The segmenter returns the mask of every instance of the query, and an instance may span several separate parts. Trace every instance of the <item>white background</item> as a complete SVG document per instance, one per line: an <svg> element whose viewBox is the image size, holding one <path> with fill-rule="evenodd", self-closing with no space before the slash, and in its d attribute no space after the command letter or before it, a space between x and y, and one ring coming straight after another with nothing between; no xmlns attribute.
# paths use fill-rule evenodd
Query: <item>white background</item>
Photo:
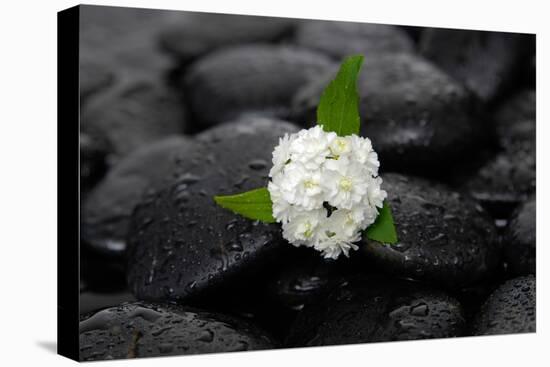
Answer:
<svg viewBox="0 0 550 367"><path fill-rule="evenodd" d="M74 363L55 354L56 324L56 144L56 12L76 4L72 1L6 1L2 2L0 42L0 249L0 365L68 365ZM537 257L537 335L463 338L431 341L388 343L264 352L259 352L107 362L101 365L134 366L186 366L331 365L381 365L464 366L486 364L505 366L534 366L548 363L549 333L548 271L544 266L548 261L549 235L543 231L549 227L544 221L548 199L548 174L546 161L548 157L548 107L543 105L544 100L548 101L548 26L548 10L543 8L545 1L478 1L461 0L449 1L391 0L306 2L274 0L184 1L112 1L88 1L92 4L117 5L312 18L363 21L401 24L531 32L537 33L537 170L538 174Z"/></svg>

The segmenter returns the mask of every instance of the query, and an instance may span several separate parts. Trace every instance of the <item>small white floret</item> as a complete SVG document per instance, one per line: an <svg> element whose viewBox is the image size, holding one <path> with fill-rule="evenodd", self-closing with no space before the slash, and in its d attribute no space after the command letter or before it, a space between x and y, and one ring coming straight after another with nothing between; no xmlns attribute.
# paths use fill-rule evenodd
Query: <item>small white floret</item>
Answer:
<svg viewBox="0 0 550 367"><path fill-rule="evenodd" d="M348 256L350 251L359 248L356 244L361 238L362 231L374 222L386 196L386 192L381 189L382 180L378 175L379 161L369 139L355 135L340 137L332 132L325 132L320 125L291 135L286 135L279 140L279 145L273 150L273 166L270 172L270 180L268 187L273 205L273 216L283 226L283 237L296 246L312 247L321 252L324 257L335 259L341 254Z"/></svg>

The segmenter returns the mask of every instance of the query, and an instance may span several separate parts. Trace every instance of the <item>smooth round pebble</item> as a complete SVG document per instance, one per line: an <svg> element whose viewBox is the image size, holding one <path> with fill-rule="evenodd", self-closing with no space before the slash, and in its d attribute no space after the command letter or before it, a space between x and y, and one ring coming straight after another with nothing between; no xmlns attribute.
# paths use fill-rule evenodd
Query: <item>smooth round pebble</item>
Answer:
<svg viewBox="0 0 550 367"><path fill-rule="evenodd" d="M489 297L483 305L473 325L473 335L486 335L528 333L536 331L536 280L534 276L527 276L513 279L506 282L496 289Z"/></svg>
<svg viewBox="0 0 550 367"><path fill-rule="evenodd" d="M529 198L536 191L536 155L534 143L528 142L519 142L508 145L505 150L499 153L482 166L477 173L465 182L463 189L481 203L497 218L508 218L515 207Z"/></svg>
<svg viewBox="0 0 550 367"><path fill-rule="evenodd" d="M358 81L358 87L360 98L361 134L370 138L379 157L384 171L410 172L423 175L436 176L452 169L457 162L463 162L475 149L480 129L475 117L477 105L469 92L431 64L412 54L401 53L389 55L385 54L365 59ZM313 125L316 118L316 109L321 95L326 86L335 75L335 70L306 85L294 96L292 120Z"/></svg>
<svg viewBox="0 0 550 367"><path fill-rule="evenodd" d="M267 334L247 322L231 317L190 309L180 308L174 305L168 305L137 302L123 304L117 307L108 308L91 315L82 318L79 327L80 361L134 358L190 354L218 353L225 352L270 349L277 347Z"/></svg>
<svg viewBox="0 0 550 367"><path fill-rule="evenodd" d="M508 269L512 274L519 275L536 274L536 200L533 198L522 205L517 209L509 223L507 233L504 240L504 258Z"/></svg>
<svg viewBox="0 0 550 367"><path fill-rule="evenodd" d="M295 43L301 46L306 47L325 53L338 60L340 60L348 56L359 54L364 55L367 59L382 53L408 52L412 53L414 49L413 42L403 30L396 26L380 24L375 24L329 21L304 21L298 25L293 39Z"/></svg>
<svg viewBox="0 0 550 367"><path fill-rule="evenodd" d="M501 95L514 83L517 78L529 48L528 44L532 41L532 37L526 35L502 32L472 31L464 30L431 28L424 31L420 41L420 53L461 82L476 94L482 101L489 101Z"/></svg>
<svg viewBox="0 0 550 367"><path fill-rule="evenodd" d="M192 64L185 76L183 83L194 116L199 119L202 127L206 127L237 118L245 114L255 114L283 118L288 117L291 98L298 88L327 69L332 64L326 56L306 49L288 46L256 45L247 45L228 48L211 53Z"/></svg>
<svg viewBox="0 0 550 367"><path fill-rule="evenodd" d="M183 136L172 136L152 143L134 151L116 164L102 181L90 192L82 209L81 216L81 239L85 245L91 246L108 256L121 256L126 249L126 238L129 220L132 213L148 186L172 173L176 157L186 151L193 148L193 141Z"/></svg>
<svg viewBox="0 0 550 367"><path fill-rule="evenodd" d="M99 63L111 73L117 81L128 82L145 77L161 79L172 67L171 59L160 50L158 38L160 33L183 19L185 13L181 12L150 9L128 8L99 6L81 5L80 10L80 23L79 34L80 46L79 50L81 59Z"/></svg>
<svg viewBox="0 0 550 367"><path fill-rule="evenodd" d="M293 23L291 19L255 16L186 12L182 20L164 31L159 36L161 45L165 50L181 61L187 62L219 48L240 44L275 41L285 35L291 30Z"/></svg>
<svg viewBox="0 0 550 367"><path fill-rule="evenodd" d="M110 154L111 162L116 161L134 150L152 142L170 135L183 133L186 126L186 112L179 93L153 80L140 79L140 80L118 85L107 93L91 101L82 112L81 123L84 129L88 128L93 129L108 142L112 150Z"/></svg>
<svg viewBox="0 0 550 367"><path fill-rule="evenodd" d="M256 118L222 125L197 136L197 148L181 156L170 180L146 195L134 212L129 229L128 258L128 282L131 290L140 299L160 299L179 300L219 287L226 288L247 280L238 276L251 273L257 278L266 265L276 264L277 255L282 247L288 246L282 239L279 225L262 223L242 217L218 206L213 196L235 194L266 186L270 167L272 149L283 134L298 131L295 126L284 121Z"/></svg>
<svg viewBox="0 0 550 367"><path fill-rule="evenodd" d="M268 293L270 299L287 312L292 313L298 312L308 305L317 302L350 273L355 273L358 268L364 268L362 261L355 256L340 258L336 260L322 258L317 251L307 248L290 248L288 255L288 260L281 269L277 271L268 283Z"/></svg>
<svg viewBox="0 0 550 367"><path fill-rule="evenodd" d="M285 344L289 347L320 346L358 343L452 337L462 335L465 322L459 302L442 292L425 288L418 283L394 280L384 277L360 277L349 280L333 291L327 299L307 307L298 315Z"/></svg>
<svg viewBox="0 0 550 367"><path fill-rule="evenodd" d="M372 261L384 273L402 277L428 281L450 288L455 289L478 282L491 275L499 263L501 254L496 238L493 222L484 210L472 199L453 191L442 185L422 179L395 174L382 175L384 181L382 187L387 193L395 224L399 241L395 244L389 245L370 240L364 236L360 248L368 261Z"/></svg>

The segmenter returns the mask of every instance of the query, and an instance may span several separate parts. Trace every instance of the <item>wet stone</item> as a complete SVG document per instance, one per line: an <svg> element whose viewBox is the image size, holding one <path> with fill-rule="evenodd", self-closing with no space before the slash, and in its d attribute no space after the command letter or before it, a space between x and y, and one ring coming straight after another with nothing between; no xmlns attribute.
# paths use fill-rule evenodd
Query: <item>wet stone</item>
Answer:
<svg viewBox="0 0 550 367"><path fill-rule="evenodd" d="M103 94L89 103L82 113L82 128L95 130L98 135L107 141L112 150L110 153L111 163L121 158L136 149L152 142L170 135L183 133L186 126L186 111L182 103L181 96L178 92L153 80L143 79L125 84L118 84L116 88L111 88L108 93Z"/></svg>
<svg viewBox="0 0 550 367"><path fill-rule="evenodd" d="M536 274L536 201L533 197L532 199L520 206L513 215L508 227L508 231L504 240L504 259L507 265L507 269L513 274L518 275Z"/></svg>
<svg viewBox="0 0 550 367"><path fill-rule="evenodd" d="M292 328L285 344L290 347L316 346L372 342L452 337L462 335L464 327L464 319L459 302L442 292L425 288L418 283L408 281L392 280L385 277L358 277L343 283L324 300L306 307L298 316Z"/></svg>
<svg viewBox="0 0 550 367"><path fill-rule="evenodd" d="M536 162L534 142L519 142L507 145L505 150L499 153L482 166L479 171L464 184L464 189L487 208L495 218L508 218L515 207L529 198L536 191Z"/></svg>
<svg viewBox="0 0 550 367"><path fill-rule="evenodd" d="M125 302L132 302L136 301L135 297L130 292L126 291L104 292L97 292L86 290L81 290L79 297L79 310L81 315L85 315L110 307L117 306Z"/></svg>
<svg viewBox="0 0 550 367"><path fill-rule="evenodd" d="M512 334L519 333L528 333L536 331L536 280L534 276L527 276L513 279L506 282L496 289L489 297L483 305L473 325L473 335L479 335Z"/></svg>
<svg viewBox="0 0 550 367"><path fill-rule="evenodd" d="M117 307L108 308L93 314L82 317L79 326L80 361L147 357L190 354L213 353L268 349L277 347L271 338L258 328L246 322L232 317L169 305L136 302L123 304Z"/></svg>
<svg viewBox="0 0 550 367"><path fill-rule="evenodd" d="M387 174L382 176L384 180L383 187L388 193L388 198L396 226L399 242L393 245L383 244L364 238L361 250L368 260L377 265L382 272L396 276L427 281L454 289L475 283L491 275L499 263L501 252L496 240L493 222L485 211L472 199L452 191L444 186L425 180L394 174Z"/></svg>
<svg viewBox="0 0 550 367"><path fill-rule="evenodd" d="M184 63L219 48L239 44L276 41L291 30L293 21L289 19L255 16L234 15L229 14L196 13L186 12L182 20L160 34L160 43L165 50Z"/></svg>
<svg viewBox="0 0 550 367"><path fill-rule="evenodd" d="M405 172L432 176L441 175L455 167L457 162L461 162L477 147L480 126L476 123L477 105L471 95L461 86L429 63L411 54L401 53L399 54L384 54L365 59L358 83L360 97L361 134L371 139L386 172L390 171ZM335 70L312 82L298 91L294 98L292 120L305 123L315 122L316 108L323 90L335 74Z"/></svg>
<svg viewBox="0 0 550 367"><path fill-rule="evenodd" d="M485 101L490 101L502 94L508 88L514 84L522 67L522 63L529 49L529 43L535 39L528 35L501 32L471 31L433 28L424 30L420 43L420 52L471 90L481 99Z"/></svg>
<svg viewBox="0 0 550 367"><path fill-rule="evenodd" d="M493 115L499 146L499 151L491 156L476 172L463 183L464 189L484 205L498 219L508 219L514 209L517 205L526 201L536 191L536 96L534 90L522 90L500 104Z"/></svg>
<svg viewBox="0 0 550 367"><path fill-rule="evenodd" d="M268 179L272 148L284 133L298 131L295 126L284 121L257 118L222 125L197 136L197 148L180 157L170 180L144 197L134 212L129 229L128 266L128 280L131 290L140 299L159 299L180 300L218 287L225 288L233 282L239 284L239 277L255 268L255 278L268 265L276 263L277 254L285 245L281 237L280 228L277 224L265 224L246 219L216 205L212 196L234 194L266 186ZM263 160L266 164L259 164L259 160Z"/></svg>
<svg viewBox="0 0 550 367"><path fill-rule="evenodd" d="M173 136L150 144L136 150L121 160L111 169L106 177L90 192L82 209L81 216L81 239L85 245L93 247L99 252L109 256L121 256L126 248L126 238L129 219L135 206L137 205L148 186L172 173L176 157L183 152L192 148L193 142L189 139L182 136Z"/></svg>
<svg viewBox="0 0 550 367"><path fill-rule="evenodd" d="M360 256L340 257L336 260L323 258L318 252L310 248L301 248L289 247L288 254L284 257L288 258L283 267L275 272L273 278L269 281L267 286L269 297L279 307L292 314L298 312L308 305L316 302L321 299L343 280L358 274L367 274L370 269L366 269L363 260Z"/></svg>
<svg viewBox="0 0 550 367"><path fill-rule="evenodd" d="M298 25L295 32L294 41L298 45L316 50L325 53L338 60L340 60L348 56L358 54L362 54L368 59L376 55L383 53L412 52L414 48L413 43L405 31L396 26L377 24L329 21L304 21Z"/></svg>
<svg viewBox="0 0 550 367"><path fill-rule="evenodd" d="M193 63L186 74L183 82L192 112L199 120L203 128L234 119L246 114L255 114L281 118L288 118L291 99L295 91L309 80L316 77L332 64L326 56L306 49L288 46L252 45L228 48L209 54Z"/></svg>

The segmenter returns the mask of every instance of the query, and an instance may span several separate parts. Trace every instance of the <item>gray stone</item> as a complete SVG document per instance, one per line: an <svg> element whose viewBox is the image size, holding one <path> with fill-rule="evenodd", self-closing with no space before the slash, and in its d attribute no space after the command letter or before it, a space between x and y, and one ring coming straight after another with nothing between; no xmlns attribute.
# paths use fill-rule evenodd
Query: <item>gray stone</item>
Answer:
<svg viewBox="0 0 550 367"><path fill-rule="evenodd" d="M123 304L117 307L108 308L91 315L82 318L79 327L80 361L147 357L189 354L220 353L224 352L271 349L277 346L267 334L249 323L232 317L169 305L136 302Z"/></svg>

